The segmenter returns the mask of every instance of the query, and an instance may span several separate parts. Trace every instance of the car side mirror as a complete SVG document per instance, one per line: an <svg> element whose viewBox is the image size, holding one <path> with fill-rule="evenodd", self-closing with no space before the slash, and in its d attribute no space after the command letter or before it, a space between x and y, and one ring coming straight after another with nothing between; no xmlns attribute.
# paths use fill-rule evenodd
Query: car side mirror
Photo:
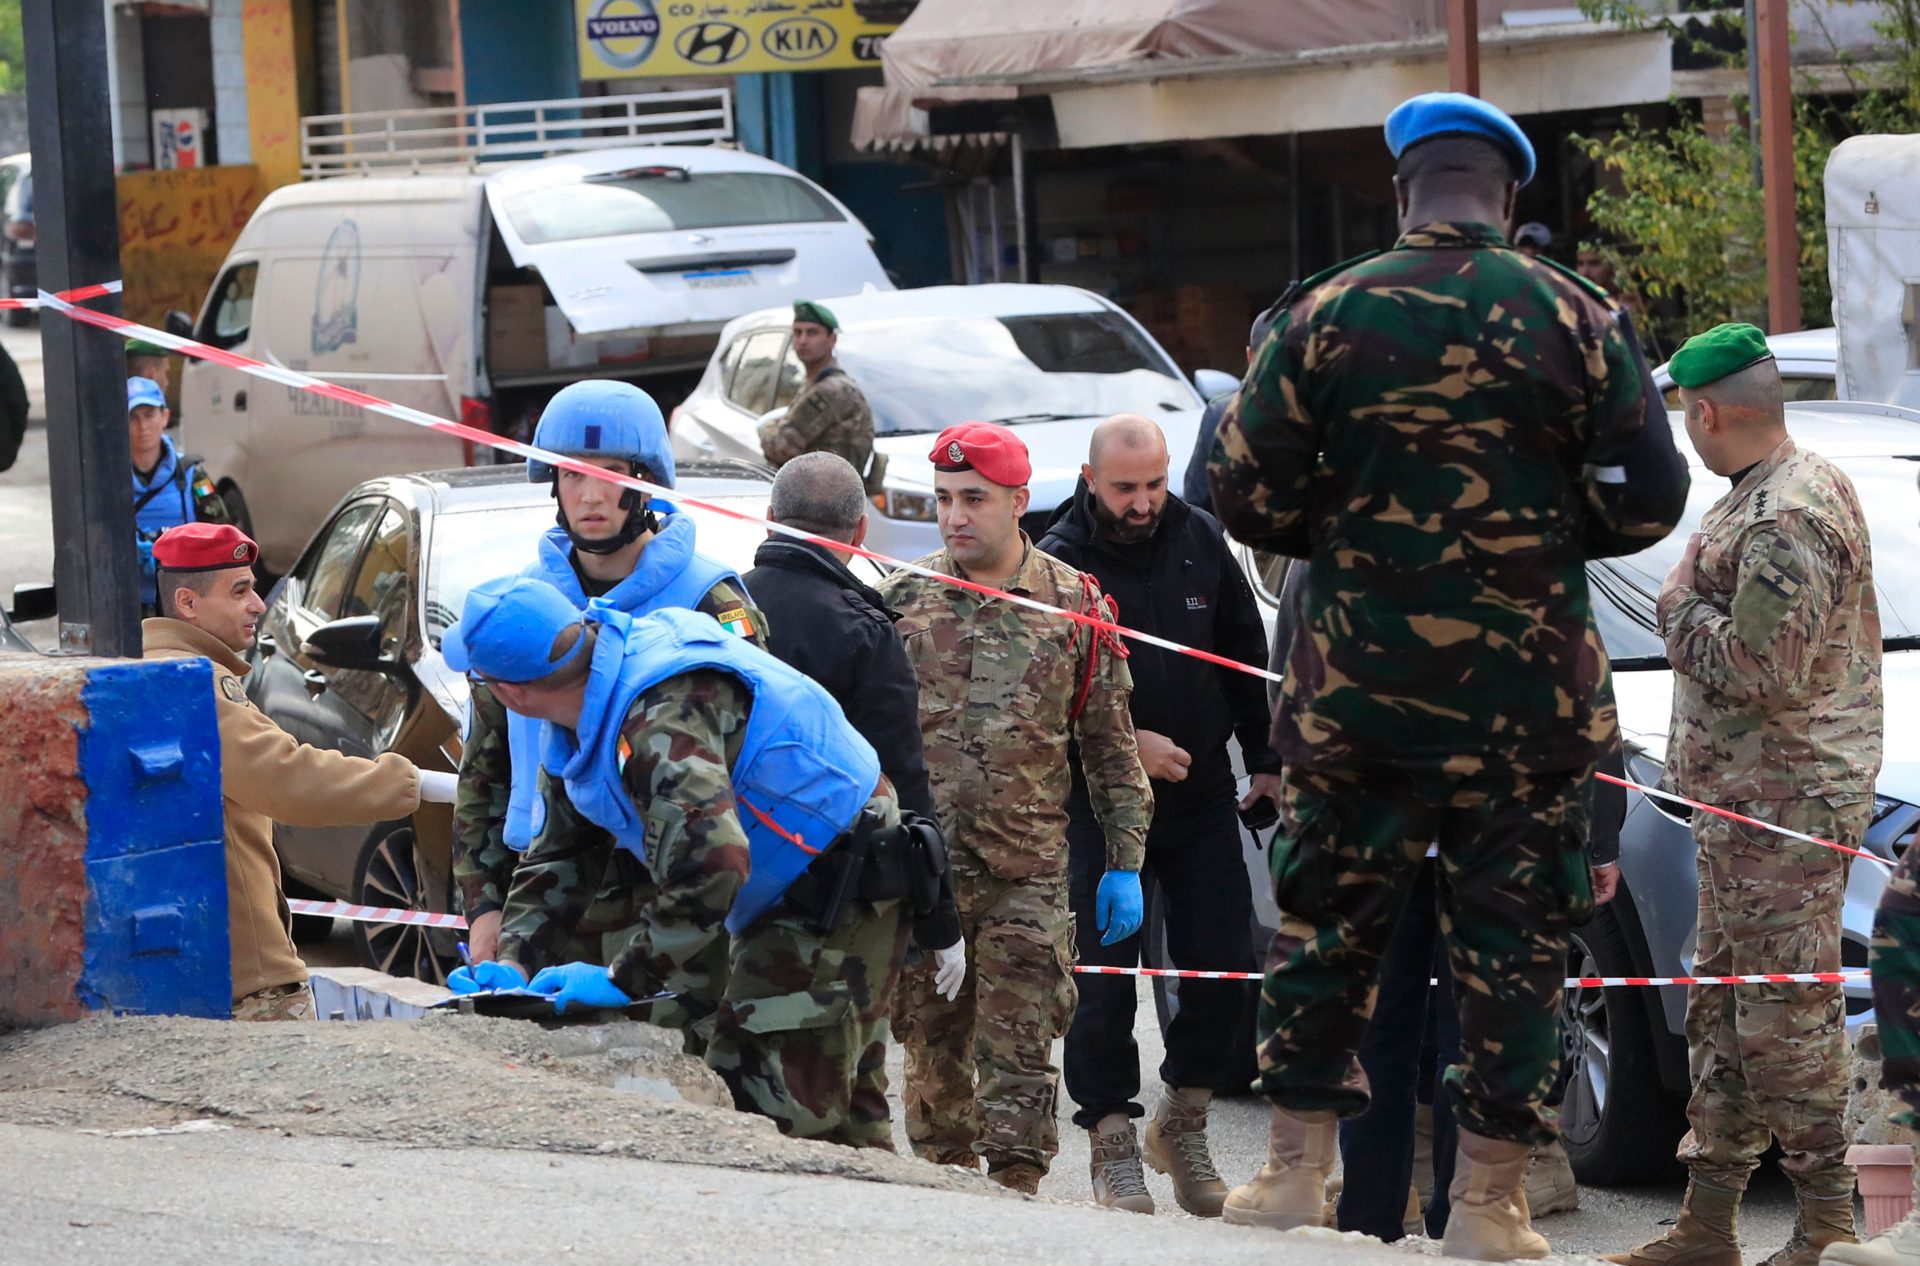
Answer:
<svg viewBox="0 0 1920 1266"><path fill-rule="evenodd" d="M23 584L15 586L8 616L14 622L23 623L52 618L57 614L56 590L52 584Z"/></svg>
<svg viewBox="0 0 1920 1266"><path fill-rule="evenodd" d="M1195 371L1193 377L1196 388L1203 398L1210 401L1220 395L1237 390L1242 380L1237 376L1223 371L1212 369L1200 369Z"/></svg>
<svg viewBox="0 0 1920 1266"><path fill-rule="evenodd" d="M194 334L192 317L183 310L172 309L165 312L163 320L163 329L169 334L182 338L192 338Z"/></svg>
<svg viewBox="0 0 1920 1266"><path fill-rule="evenodd" d="M392 673L400 671L400 663L381 655L381 618L373 614L334 620L314 630L302 644L302 653L319 663L335 669Z"/></svg>

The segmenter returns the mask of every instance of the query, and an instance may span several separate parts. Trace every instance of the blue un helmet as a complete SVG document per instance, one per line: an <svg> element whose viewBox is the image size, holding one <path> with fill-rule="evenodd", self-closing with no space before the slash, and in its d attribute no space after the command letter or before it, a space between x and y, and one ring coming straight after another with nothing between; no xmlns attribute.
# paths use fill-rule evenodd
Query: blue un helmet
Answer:
<svg viewBox="0 0 1920 1266"><path fill-rule="evenodd" d="M675 486L675 469L666 425L658 405L647 392L629 383L597 378L572 384L554 395L542 413L532 440L534 446L560 455L591 460L607 458L624 459L631 474L668 487ZM630 514L621 532L605 540L586 540L574 532L561 509L556 517L577 548L589 553L612 553L626 546L643 532L658 530L658 521L647 503L647 495L627 488L619 502ZM528 460L528 481L550 483L558 500L556 470L549 462Z"/></svg>
<svg viewBox="0 0 1920 1266"><path fill-rule="evenodd" d="M583 636L556 660L551 652L562 631L581 623L581 614L561 591L536 577L502 576L474 586L467 594L460 619L443 636L441 650L446 661L456 672L473 673L491 681L526 683L546 677L574 661L588 642Z"/></svg>

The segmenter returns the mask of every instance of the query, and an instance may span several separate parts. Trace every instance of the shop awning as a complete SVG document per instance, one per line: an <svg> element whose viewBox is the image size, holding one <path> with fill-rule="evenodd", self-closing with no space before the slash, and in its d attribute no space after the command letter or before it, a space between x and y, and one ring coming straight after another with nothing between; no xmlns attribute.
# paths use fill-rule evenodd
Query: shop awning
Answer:
<svg viewBox="0 0 1920 1266"><path fill-rule="evenodd" d="M923 110L931 103L1051 95L1063 148L1322 130L1377 124L1399 99L1445 85L1444 0L1284 0L1285 21L1275 21L1276 0L940 0L922 0L914 15L881 46L887 86L861 92L852 137L862 148L900 148L929 143ZM1631 32L1584 20L1563 0L1482 0L1483 91L1515 114L1663 101L1671 91L1671 46L1662 31Z"/></svg>

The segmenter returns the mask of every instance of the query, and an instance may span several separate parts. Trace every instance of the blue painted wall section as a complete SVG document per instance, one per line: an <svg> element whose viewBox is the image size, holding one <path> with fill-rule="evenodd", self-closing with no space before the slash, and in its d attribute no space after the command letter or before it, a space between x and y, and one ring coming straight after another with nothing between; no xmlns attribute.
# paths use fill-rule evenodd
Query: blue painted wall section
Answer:
<svg viewBox="0 0 1920 1266"><path fill-rule="evenodd" d="M470 104L573 98L580 95L572 0L461 0L459 8L465 100Z"/></svg>
<svg viewBox="0 0 1920 1266"><path fill-rule="evenodd" d="M91 672L82 694L89 724L80 737L80 765L87 786L86 945L80 1000L91 1010L226 1018L231 1008L231 967L219 744L210 666L202 659L105 665Z"/></svg>

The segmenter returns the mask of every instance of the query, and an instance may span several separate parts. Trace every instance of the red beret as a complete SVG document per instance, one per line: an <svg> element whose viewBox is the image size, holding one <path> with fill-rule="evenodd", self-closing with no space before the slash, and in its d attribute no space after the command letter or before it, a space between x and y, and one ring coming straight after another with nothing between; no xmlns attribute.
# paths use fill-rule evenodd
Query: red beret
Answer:
<svg viewBox="0 0 1920 1266"><path fill-rule="evenodd" d="M154 560L160 568L178 572L212 571L252 565L258 557L258 545L233 525L196 522L168 529L155 540L152 549Z"/></svg>
<svg viewBox="0 0 1920 1266"><path fill-rule="evenodd" d="M1031 478L1030 456L1024 443L1007 427L995 423L965 422L947 428L938 436L930 456L937 471L951 472L975 470L993 483L1014 488L1025 486Z"/></svg>

